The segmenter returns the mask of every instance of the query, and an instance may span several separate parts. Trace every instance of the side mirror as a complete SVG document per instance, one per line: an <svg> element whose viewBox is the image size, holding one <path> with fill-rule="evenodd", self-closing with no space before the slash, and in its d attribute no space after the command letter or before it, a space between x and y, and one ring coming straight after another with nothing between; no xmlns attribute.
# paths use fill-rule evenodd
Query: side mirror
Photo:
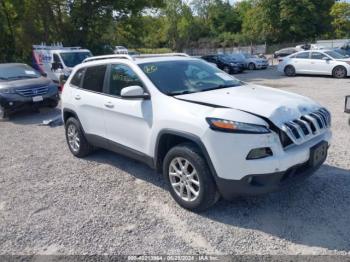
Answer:
<svg viewBox="0 0 350 262"><path fill-rule="evenodd" d="M323 57L322 60L327 61L327 62L331 60L329 57Z"/></svg>
<svg viewBox="0 0 350 262"><path fill-rule="evenodd" d="M149 99L150 97L150 95L144 92L144 89L140 86L130 86L123 88L121 91L121 97L124 98L138 98Z"/></svg>
<svg viewBox="0 0 350 262"><path fill-rule="evenodd" d="M46 72L42 72L41 75L41 76L46 77L48 76Z"/></svg>

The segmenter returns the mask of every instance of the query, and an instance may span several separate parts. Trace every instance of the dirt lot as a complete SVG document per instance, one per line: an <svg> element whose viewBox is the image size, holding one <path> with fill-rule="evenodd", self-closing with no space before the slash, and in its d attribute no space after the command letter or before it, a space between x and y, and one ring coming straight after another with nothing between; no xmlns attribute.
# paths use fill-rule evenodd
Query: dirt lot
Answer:
<svg viewBox="0 0 350 262"><path fill-rule="evenodd" d="M350 128L347 122L348 117L343 113L344 95L350 95L350 79L338 80L326 77L313 77L301 76L293 78L283 77L271 69L237 75L239 79L299 93L311 97L329 108L333 115L334 138L327 162L317 173L303 184L284 191L256 198L244 198L231 202L221 201L207 212L200 214L191 213L179 207L171 198L161 177L144 165L106 151L98 151L86 159L73 158L66 145L62 126L54 128L38 126L41 121L59 113L58 109L54 111L43 110L40 114L28 113L16 115L9 122L0 122L0 254L192 254L202 253L219 254L350 254Z"/></svg>

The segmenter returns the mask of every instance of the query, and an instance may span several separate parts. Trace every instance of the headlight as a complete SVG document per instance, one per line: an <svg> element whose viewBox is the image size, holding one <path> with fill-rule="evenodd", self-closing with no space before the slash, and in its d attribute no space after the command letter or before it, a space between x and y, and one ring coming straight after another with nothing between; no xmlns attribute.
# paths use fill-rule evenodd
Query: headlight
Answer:
<svg viewBox="0 0 350 262"><path fill-rule="evenodd" d="M14 89L10 88L0 88L0 93L5 94L15 94L16 93Z"/></svg>
<svg viewBox="0 0 350 262"><path fill-rule="evenodd" d="M236 66L236 64L234 63L230 63L231 66Z"/></svg>
<svg viewBox="0 0 350 262"><path fill-rule="evenodd" d="M265 126L246 123L239 122L235 121L227 120L215 118L208 118L206 119L209 124L211 129L224 132L244 133L251 134L259 134L270 133L270 130L266 127Z"/></svg>

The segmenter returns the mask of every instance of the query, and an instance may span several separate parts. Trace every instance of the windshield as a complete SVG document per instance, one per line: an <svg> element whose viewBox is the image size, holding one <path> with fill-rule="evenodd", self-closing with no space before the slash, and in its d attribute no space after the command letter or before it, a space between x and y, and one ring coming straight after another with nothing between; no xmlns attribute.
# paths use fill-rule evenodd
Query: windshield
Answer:
<svg viewBox="0 0 350 262"><path fill-rule="evenodd" d="M15 65L6 65L0 66L0 80L16 80L20 79L39 78L41 75L39 73L29 66L24 64L17 64Z"/></svg>
<svg viewBox="0 0 350 262"><path fill-rule="evenodd" d="M79 64L85 59L92 56L90 52L61 52L60 55L64 63L67 67L73 67Z"/></svg>
<svg viewBox="0 0 350 262"><path fill-rule="evenodd" d="M342 59L346 58L346 57L339 53L334 51L326 51L325 53L335 59Z"/></svg>
<svg viewBox="0 0 350 262"><path fill-rule="evenodd" d="M238 86L242 85L242 82L227 74L215 67L203 61L197 60L183 60L181 61L169 61L149 63L143 63L139 65L143 71L161 92L168 95L177 95L200 92L208 91L216 89Z"/></svg>

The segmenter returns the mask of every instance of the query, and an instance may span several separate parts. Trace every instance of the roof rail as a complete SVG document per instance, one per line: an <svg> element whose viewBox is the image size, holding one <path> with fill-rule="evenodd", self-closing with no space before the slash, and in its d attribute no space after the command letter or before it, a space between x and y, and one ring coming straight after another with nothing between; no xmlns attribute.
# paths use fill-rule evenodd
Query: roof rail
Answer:
<svg viewBox="0 0 350 262"><path fill-rule="evenodd" d="M95 56L89 57L85 59L84 59L82 63L84 63L94 61L110 59L116 58L123 59L127 59L133 61L133 58L131 56L123 54L115 54L113 55L109 55Z"/></svg>
<svg viewBox="0 0 350 262"><path fill-rule="evenodd" d="M159 57L176 56L189 57L191 57L188 54L184 53L164 53L160 54L146 54L134 55L131 57L138 58L142 58Z"/></svg>

